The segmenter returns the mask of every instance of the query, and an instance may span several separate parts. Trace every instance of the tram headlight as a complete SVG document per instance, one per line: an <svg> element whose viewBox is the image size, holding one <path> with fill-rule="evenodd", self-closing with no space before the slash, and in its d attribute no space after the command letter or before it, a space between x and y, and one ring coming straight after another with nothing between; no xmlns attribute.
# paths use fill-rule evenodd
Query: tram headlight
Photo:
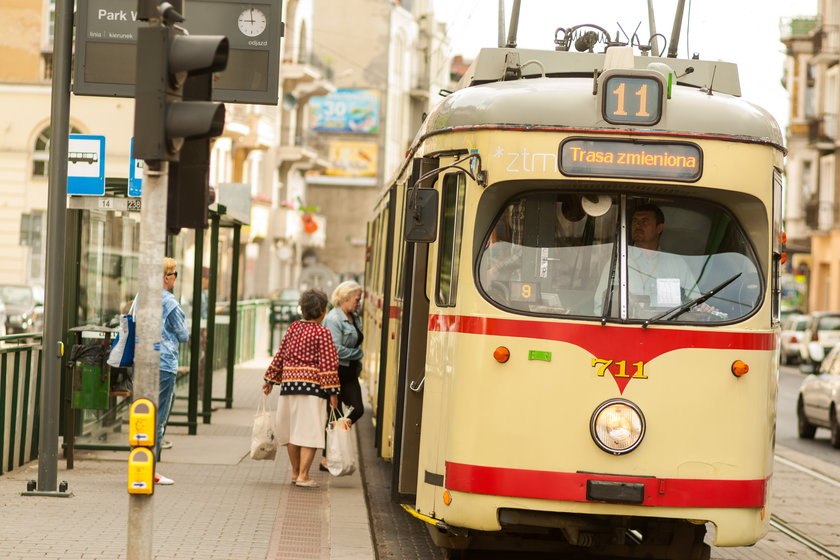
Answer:
<svg viewBox="0 0 840 560"><path fill-rule="evenodd" d="M645 430L645 421L640 409L635 404L623 399L613 399L605 402L598 406L591 417L590 429L593 440L604 451L614 454L622 454L630 452L640 444L644 436Z"/></svg>

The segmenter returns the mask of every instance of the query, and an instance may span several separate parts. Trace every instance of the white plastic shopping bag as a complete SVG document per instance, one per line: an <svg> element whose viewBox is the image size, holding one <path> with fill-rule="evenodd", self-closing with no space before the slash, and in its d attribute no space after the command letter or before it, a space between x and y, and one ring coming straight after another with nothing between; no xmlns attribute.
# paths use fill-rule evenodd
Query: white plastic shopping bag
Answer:
<svg viewBox="0 0 840 560"><path fill-rule="evenodd" d="M272 460L276 457L277 447L274 425L274 413L267 411L267 402L268 396L263 394L260 400L254 417L254 421L252 431L252 438L250 452L250 457L255 460Z"/></svg>
<svg viewBox="0 0 840 560"><path fill-rule="evenodd" d="M344 417L338 416L336 409L331 409L326 440L327 468L333 476L351 475L355 470L357 461L356 454L356 436L351 424Z"/></svg>
<svg viewBox="0 0 840 560"><path fill-rule="evenodd" d="M134 361L136 338L136 308L137 300L136 296L127 314L121 315L119 331L113 343L107 360L107 364L116 368L124 368L133 366Z"/></svg>

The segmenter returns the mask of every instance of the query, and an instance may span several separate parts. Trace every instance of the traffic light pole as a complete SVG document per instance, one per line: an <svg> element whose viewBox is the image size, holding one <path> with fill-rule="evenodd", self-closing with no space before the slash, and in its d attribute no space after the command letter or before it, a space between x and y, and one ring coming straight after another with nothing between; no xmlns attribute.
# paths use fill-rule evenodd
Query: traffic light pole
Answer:
<svg viewBox="0 0 840 560"><path fill-rule="evenodd" d="M147 398L158 407L160 369L160 349L162 322L163 261L165 254L165 220L167 213L167 183L168 163L164 161L154 166L148 160L144 168L140 232L140 286L137 307L136 332L137 342L135 356L134 399ZM153 494L129 494L128 529L128 560L148 560L152 559L153 527Z"/></svg>
<svg viewBox="0 0 840 560"><path fill-rule="evenodd" d="M60 400L61 364L65 349L62 338L64 311L64 281L65 249L64 242L66 215L67 153L69 134L70 78L74 1L70 0L56 4L54 63L52 80L47 223L46 253L45 326L43 336L43 378L40 388L40 427L38 445L38 475L37 490L29 490L21 495L64 497L72 496L65 488L57 491L58 435Z"/></svg>

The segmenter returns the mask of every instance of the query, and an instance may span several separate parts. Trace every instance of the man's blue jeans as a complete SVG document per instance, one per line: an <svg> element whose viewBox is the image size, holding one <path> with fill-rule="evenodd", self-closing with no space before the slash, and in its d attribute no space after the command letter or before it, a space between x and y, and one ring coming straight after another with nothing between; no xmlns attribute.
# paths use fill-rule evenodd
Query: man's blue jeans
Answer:
<svg viewBox="0 0 840 560"><path fill-rule="evenodd" d="M156 461L160 460L161 445L165 430L174 400L175 394L175 385L177 374L172 372L160 371L160 379L158 405L156 417L157 430L155 446L155 453Z"/></svg>

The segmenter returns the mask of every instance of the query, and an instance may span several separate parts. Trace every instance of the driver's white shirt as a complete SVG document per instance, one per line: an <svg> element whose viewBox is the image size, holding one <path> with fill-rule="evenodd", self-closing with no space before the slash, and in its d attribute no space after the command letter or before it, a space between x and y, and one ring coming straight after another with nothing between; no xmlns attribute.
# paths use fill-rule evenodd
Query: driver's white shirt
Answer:
<svg viewBox="0 0 840 560"><path fill-rule="evenodd" d="M700 295L695 277L684 259L681 255L655 250L651 250L630 246L628 250L628 273L629 293L633 296L647 296L651 307L671 307L687 300L681 296L685 294L689 299ZM595 294L594 311L597 315L601 313L609 272L609 264L603 272ZM614 292L613 297L618 298L618 294ZM618 269L614 276L618 278Z"/></svg>

